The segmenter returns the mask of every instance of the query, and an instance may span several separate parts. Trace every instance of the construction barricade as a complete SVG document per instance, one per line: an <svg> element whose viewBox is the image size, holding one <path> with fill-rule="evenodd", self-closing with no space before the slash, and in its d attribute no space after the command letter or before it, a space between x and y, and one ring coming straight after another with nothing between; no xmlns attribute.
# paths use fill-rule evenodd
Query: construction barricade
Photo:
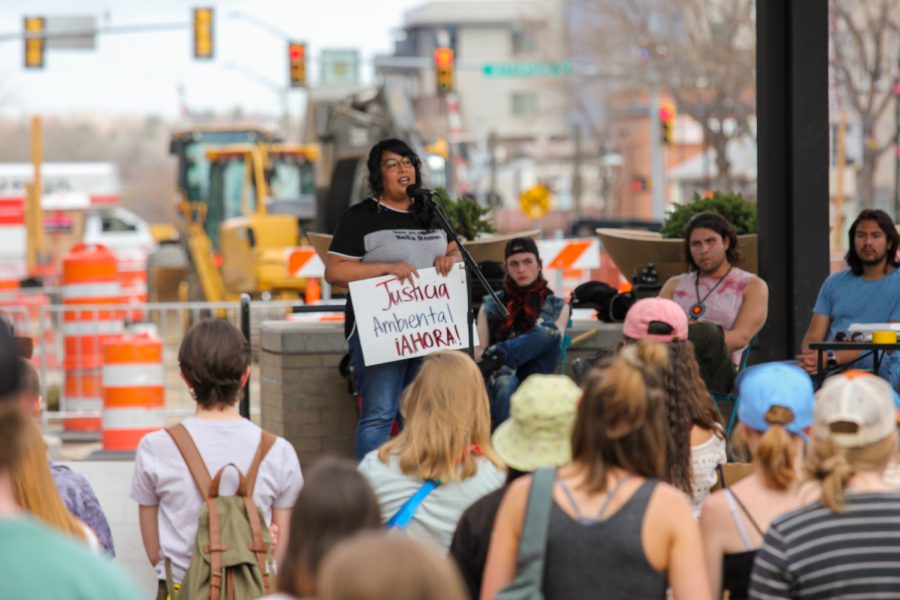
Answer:
<svg viewBox="0 0 900 600"><path fill-rule="evenodd" d="M102 405L100 369L102 364L102 350L104 342L115 338L124 331L124 314L121 309L122 299L115 257L105 246L77 244L63 260L62 301L65 310L62 326L64 341L64 367L65 371L64 404L66 413L83 412L87 414L64 418L63 429L70 432L100 432Z"/></svg>
<svg viewBox="0 0 900 600"><path fill-rule="evenodd" d="M545 276L556 295L567 298L576 287L582 283L591 280L591 271L600 267L600 247L598 238L587 238L583 239L561 239L539 240L537 242Z"/></svg>
<svg viewBox="0 0 900 600"><path fill-rule="evenodd" d="M116 251L117 267L123 301L130 309L126 314L129 321L135 322L143 320L144 316L143 312L137 305L147 304L148 298L147 275L147 262L146 253L142 250L121 250Z"/></svg>
<svg viewBox="0 0 900 600"><path fill-rule="evenodd" d="M135 335L106 341L103 346L102 387L103 406L102 419L102 443L104 451L135 451L142 436L165 426L165 372L163 360L163 344L161 340L146 333Z"/></svg>

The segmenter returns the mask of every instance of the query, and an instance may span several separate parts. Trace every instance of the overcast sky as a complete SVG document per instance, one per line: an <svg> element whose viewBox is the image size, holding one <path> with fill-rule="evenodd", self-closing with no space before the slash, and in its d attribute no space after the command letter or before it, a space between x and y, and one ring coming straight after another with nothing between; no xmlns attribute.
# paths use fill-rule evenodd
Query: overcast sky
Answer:
<svg viewBox="0 0 900 600"><path fill-rule="evenodd" d="M186 102L191 110L228 110L239 106L246 110L278 113L281 109L279 94L228 64L239 65L278 85L287 84L287 43L246 20L229 16L236 12L250 14L307 43L310 76L316 77L318 54L324 48L358 48L363 55L363 79L371 80L371 56L392 51L394 32L401 27L403 12L427 0L223 0L214 3L207 0L205 5L216 5L216 58L210 63L192 59L192 32L189 27L182 30L99 36L96 51L47 51L44 71L25 71L23 64L23 44L21 39L0 41L0 113L15 116L77 112L177 115L179 111L178 85L183 85ZM192 8L203 4L177 0L31 0L27 3L0 1L0 33L21 32L23 16L95 15L100 25L116 26L120 25L189 22ZM292 108L301 105L303 91L290 92Z"/></svg>

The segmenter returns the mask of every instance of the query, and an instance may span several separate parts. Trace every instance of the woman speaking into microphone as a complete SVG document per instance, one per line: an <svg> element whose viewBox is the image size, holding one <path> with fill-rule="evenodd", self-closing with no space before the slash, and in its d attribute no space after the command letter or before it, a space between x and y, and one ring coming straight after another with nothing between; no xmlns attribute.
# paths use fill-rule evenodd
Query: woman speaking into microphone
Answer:
<svg viewBox="0 0 900 600"><path fill-rule="evenodd" d="M411 185L421 185L420 159L406 143L397 139L386 139L372 146L367 160L368 180L372 195L360 203L350 207L341 216L327 255L325 277L329 284L345 287L351 282L390 274L412 283L420 268L434 267L440 275L448 275L454 263L463 260L456 245L448 240L429 202L417 201L406 194ZM393 421L398 417L398 402L402 389L412 381L421 362L420 358L405 359L365 367L351 299L347 298L345 332L357 387L363 399L356 432L355 454L358 461L388 440Z"/></svg>

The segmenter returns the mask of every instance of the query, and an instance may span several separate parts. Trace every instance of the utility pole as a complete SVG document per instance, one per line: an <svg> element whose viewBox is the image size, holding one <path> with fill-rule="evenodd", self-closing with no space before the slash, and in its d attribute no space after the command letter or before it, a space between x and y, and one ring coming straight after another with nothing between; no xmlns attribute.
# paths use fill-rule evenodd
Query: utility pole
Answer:
<svg viewBox="0 0 900 600"><path fill-rule="evenodd" d="M665 183L664 179L663 148L661 137L661 127L659 115L660 104L659 99L659 88L658 83L654 82L651 87L649 106L650 132L651 168L652 218L662 220L665 210L665 198L664 193Z"/></svg>
<svg viewBox="0 0 900 600"><path fill-rule="evenodd" d="M581 124L576 121L573 125L573 134L574 154L573 158L572 195L573 210L575 219L581 218L581 205L582 183L580 170L582 161L582 139Z"/></svg>
<svg viewBox="0 0 900 600"><path fill-rule="evenodd" d="M898 59L898 66L892 91L894 95L895 102L895 141L894 145L895 163L895 179L894 202L894 211L895 223L900 217L900 59Z"/></svg>

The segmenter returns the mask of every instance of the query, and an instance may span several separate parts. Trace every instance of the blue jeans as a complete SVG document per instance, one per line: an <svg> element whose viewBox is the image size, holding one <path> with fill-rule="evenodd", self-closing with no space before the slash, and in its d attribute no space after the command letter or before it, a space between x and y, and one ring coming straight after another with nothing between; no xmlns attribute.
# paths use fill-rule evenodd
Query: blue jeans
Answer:
<svg viewBox="0 0 900 600"><path fill-rule="evenodd" d="M509 399L522 381L532 374L549 374L555 372L561 351L561 333L554 322L544 321L525 333L491 346L497 350L503 359L505 365L492 374L487 386L491 405L491 418L494 428L509 417Z"/></svg>
<svg viewBox="0 0 900 600"><path fill-rule="evenodd" d="M358 462L369 452L379 447L389 439L394 418L402 427L402 421L398 411L401 391L414 379L421 363L421 358L414 358L369 366L365 366L357 330L355 329L348 340L349 353L358 392L362 398L361 408L356 432L355 455Z"/></svg>

